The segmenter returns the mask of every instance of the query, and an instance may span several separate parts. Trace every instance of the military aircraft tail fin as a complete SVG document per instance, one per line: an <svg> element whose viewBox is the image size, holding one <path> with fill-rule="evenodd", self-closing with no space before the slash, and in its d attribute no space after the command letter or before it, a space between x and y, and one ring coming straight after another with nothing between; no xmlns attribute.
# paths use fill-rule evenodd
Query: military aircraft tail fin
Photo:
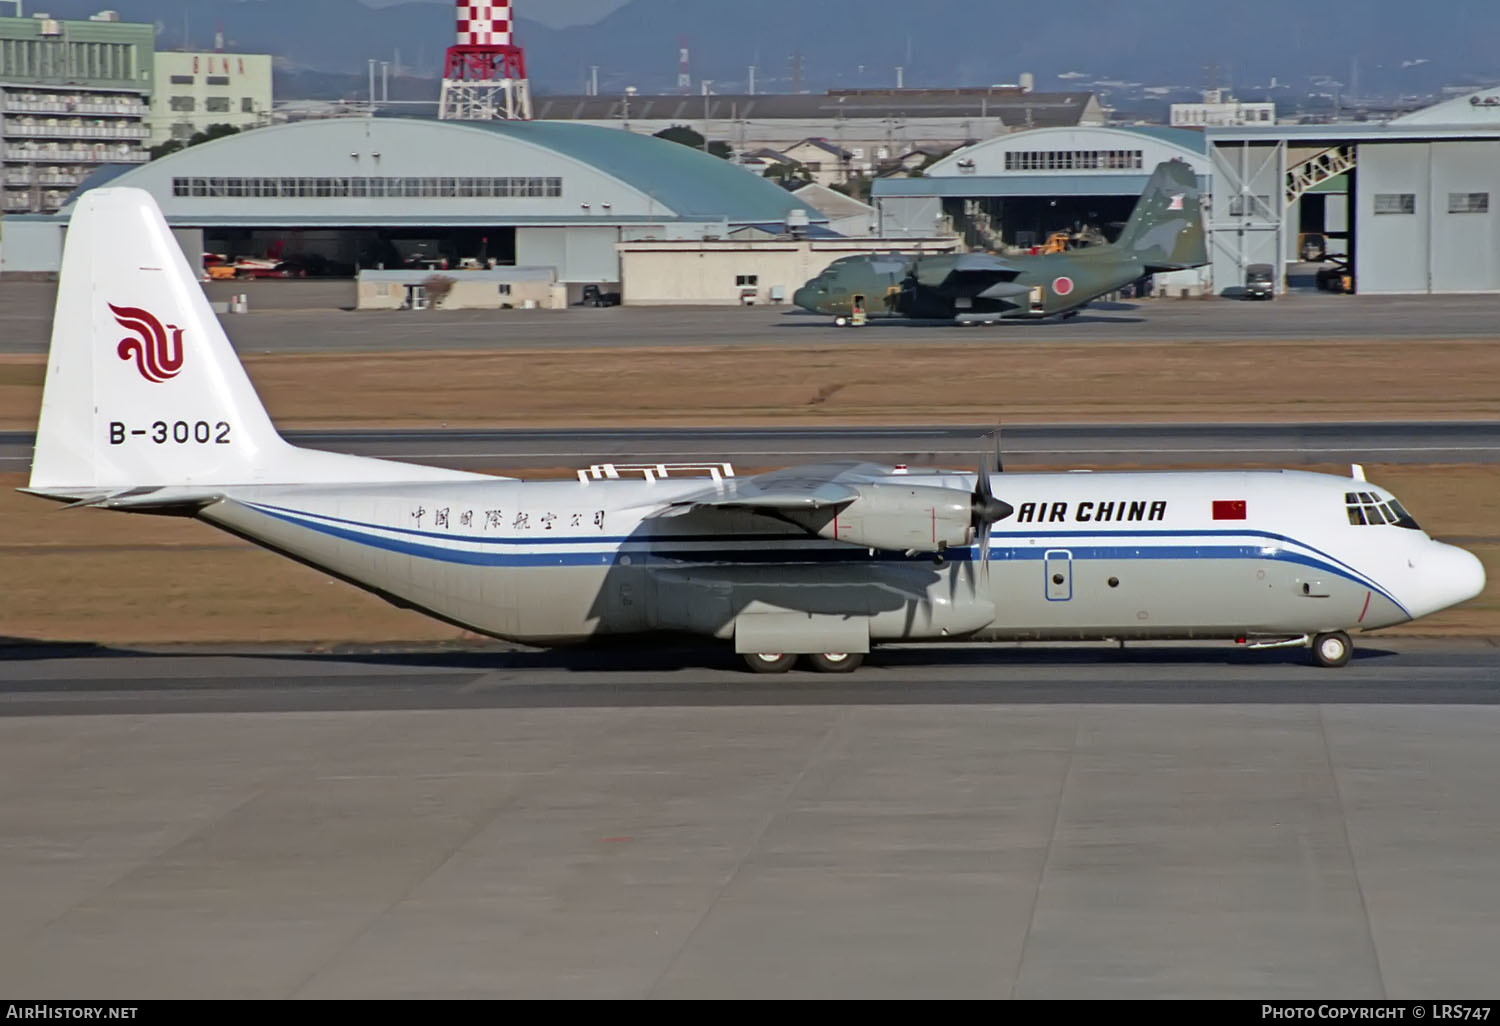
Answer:
<svg viewBox="0 0 1500 1026"><path fill-rule="evenodd" d="M1158 164L1116 244L1142 261L1149 272L1192 268L1209 263L1197 176L1189 164L1178 158Z"/></svg>

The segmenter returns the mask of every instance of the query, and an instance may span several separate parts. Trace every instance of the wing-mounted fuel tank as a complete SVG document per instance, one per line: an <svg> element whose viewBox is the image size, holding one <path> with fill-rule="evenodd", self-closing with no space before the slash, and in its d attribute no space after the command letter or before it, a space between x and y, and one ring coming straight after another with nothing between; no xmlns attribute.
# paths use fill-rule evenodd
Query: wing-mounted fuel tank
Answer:
<svg viewBox="0 0 1500 1026"><path fill-rule="evenodd" d="M857 497L841 507L785 512L785 518L821 537L882 550L914 552L937 552L949 547L965 546L972 542L974 525L971 496L968 492L945 487L873 483L856 486Z"/></svg>

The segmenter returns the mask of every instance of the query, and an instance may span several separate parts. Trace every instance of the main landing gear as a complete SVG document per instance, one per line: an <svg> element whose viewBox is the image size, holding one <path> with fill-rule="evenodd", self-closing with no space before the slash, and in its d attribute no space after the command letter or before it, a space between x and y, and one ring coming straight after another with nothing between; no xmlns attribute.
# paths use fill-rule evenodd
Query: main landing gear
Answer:
<svg viewBox="0 0 1500 1026"><path fill-rule="evenodd" d="M804 656L810 668L818 672L833 673L844 673L851 672L860 666L863 660L863 653L812 653ZM745 653L743 657L751 671L762 673L778 673L788 671L797 660L797 653Z"/></svg>

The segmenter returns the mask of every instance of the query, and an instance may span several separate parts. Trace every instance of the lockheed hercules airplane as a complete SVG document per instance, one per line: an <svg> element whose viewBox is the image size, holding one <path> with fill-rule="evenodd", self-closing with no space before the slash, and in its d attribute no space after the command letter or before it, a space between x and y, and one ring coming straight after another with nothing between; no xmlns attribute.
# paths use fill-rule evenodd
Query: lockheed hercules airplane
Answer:
<svg viewBox="0 0 1500 1026"><path fill-rule="evenodd" d="M1395 625L1470 599L1482 591L1486 573L1472 553L1431 539L1389 492L1363 479L1294 472L1061 473L919 472L865 463L801 466L743 478L525 481L294 447L278 435L150 194L131 188L99 188L80 197L67 236L29 492L76 506L193 517L407 607L482 634L534 645L584 642L609 636L684 633L730 642L755 671L786 671L800 655L820 671L852 671L878 643L971 639L1234 639L1254 645L1301 645L1322 665L1341 666L1351 655L1349 632Z"/></svg>
<svg viewBox="0 0 1500 1026"><path fill-rule="evenodd" d="M1034 319L1072 315L1087 303L1151 274L1198 267L1209 263L1196 174L1186 162L1174 159L1158 165L1115 243L1035 256L999 256L987 253L921 255L877 253L839 258L794 293L793 302L806 310L832 316L836 325L858 323L857 310L868 318L889 317L953 320L958 323L987 323L1002 319Z"/></svg>

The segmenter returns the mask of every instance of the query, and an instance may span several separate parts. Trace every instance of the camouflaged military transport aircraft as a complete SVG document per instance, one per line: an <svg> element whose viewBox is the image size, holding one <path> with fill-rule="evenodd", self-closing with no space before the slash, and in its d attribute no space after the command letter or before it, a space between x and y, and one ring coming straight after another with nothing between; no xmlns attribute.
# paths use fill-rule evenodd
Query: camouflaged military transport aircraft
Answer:
<svg viewBox="0 0 1500 1026"><path fill-rule="evenodd" d="M295 448L278 435L152 198L140 189L99 188L80 198L67 237L30 485L26 492L80 506L196 518L385 598L472 631L534 645L584 642L609 636L683 633L722 639L758 671L785 671L801 656L821 671L850 671L878 643L955 640L1233 639L1252 645L1302 645L1323 665L1342 665L1351 655L1349 632L1400 623L1472 598L1484 587L1485 571L1471 553L1430 539L1390 493L1364 480L1300 472L1057 473L913 472L863 462L797 467L744 478L533 481Z"/></svg>
<svg viewBox="0 0 1500 1026"><path fill-rule="evenodd" d="M1002 256L986 253L920 255L877 253L839 258L794 293L793 302L806 310L832 316L836 325L858 324L857 309L867 318L893 317L950 320L963 324L1072 315L1089 302L1151 274L1199 267L1209 263L1197 179L1189 164L1176 159L1158 164L1121 234L1114 243L1043 255Z"/></svg>

